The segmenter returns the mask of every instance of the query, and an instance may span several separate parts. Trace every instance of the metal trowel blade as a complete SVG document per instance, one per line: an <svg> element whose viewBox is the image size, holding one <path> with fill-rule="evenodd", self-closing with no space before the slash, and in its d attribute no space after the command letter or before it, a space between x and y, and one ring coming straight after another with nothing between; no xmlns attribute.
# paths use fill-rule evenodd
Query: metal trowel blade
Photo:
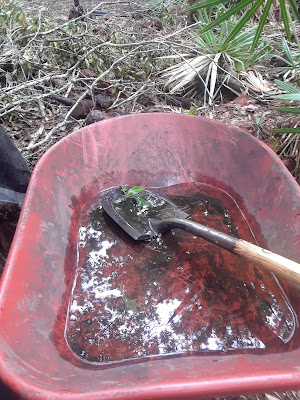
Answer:
<svg viewBox="0 0 300 400"><path fill-rule="evenodd" d="M189 215L183 211L176 205L172 202L164 197L154 192L148 190L144 190L135 196L146 200L145 206L142 206L137 203L136 199L125 195L119 187L117 187L107 191L102 198L102 205L106 213L126 232L135 240L149 240L157 235L155 233L151 228L149 224L149 219L157 219L162 220L170 218L178 218L185 219L189 217Z"/></svg>

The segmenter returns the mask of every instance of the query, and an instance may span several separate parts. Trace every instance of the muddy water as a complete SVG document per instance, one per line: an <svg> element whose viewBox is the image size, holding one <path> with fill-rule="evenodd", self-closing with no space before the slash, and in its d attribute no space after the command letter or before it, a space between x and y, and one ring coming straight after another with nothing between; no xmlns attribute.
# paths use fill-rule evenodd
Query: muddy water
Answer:
<svg viewBox="0 0 300 400"><path fill-rule="evenodd" d="M77 274L70 303L66 327L66 339L73 352L81 359L95 363L101 363L142 358L153 356L179 355L207 352L266 351L283 350L292 337L296 324L293 311L280 288L271 274L259 271L257 267L246 263L233 255L184 231L175 230L148 242L136 242L120 229L102 210L97 199L94 208L83 213L78 238L78 257ZM255 233L251 230L245 217L230 196L215 187L194 183L177 185L156 191L169 198L197 221L229 234L255 243Z"/></svg>

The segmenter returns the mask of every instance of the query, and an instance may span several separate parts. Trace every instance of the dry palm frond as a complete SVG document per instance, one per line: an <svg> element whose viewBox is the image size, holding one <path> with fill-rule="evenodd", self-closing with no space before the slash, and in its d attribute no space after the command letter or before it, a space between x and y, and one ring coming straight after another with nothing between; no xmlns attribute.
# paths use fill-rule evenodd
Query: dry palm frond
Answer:
<svg viewBox="0 0 300 400"><path fill-rule="evenodd" d="M187 59L175 65L168 68L164 71L162 76L168 79L165 86L168 87L171 93L182 91L186 87L192 84L196 87L196 78L198 77L202 82L205 89L204 102L207 94L208 98L208 104L211 105L219 90L217 87L227 84L229 89L231 89L228 83L231 77L238 80L238 77L234 69L235 59L224 52L219 52L215 54L200 55L196 57ZM185 58L185 56L180 54L181 58ZM170 58L173 56L167 56L166 58Z"/></svg>
<svg viewBox="0 0 300 400"><path fill-rule="evenodd" d="M170 93L174 93L181 90L188 84L192 82L198 74L199 74L203 71L207 70L212 61L212 57L215 55L201 55L194 58L188 59L166 69L163 73L162 77L170 77L166 83L166 87L171 87ZM184 55L181 57L184 58Z"/></svg>
<svg viewBox="0 0 300 400"><path fill-rule="evenodd" d="M252 71L244 71L240 72L240 76L245 79L245 85L250 89L255 92L263 94L275 94L276 90L276 89L273 84L269 82L265 79L263 77L258 71L250 70Z"/></svg>
<svg viewBox="0 0 300 400"><path fill-rule="evenodd" d="M216 97L220 89L223 85L237 94L236 90L237 84L233 85L235 87L231 87L231 82L235 81L239 81L241 87L243 86L238 79L238 75L235 71L235 62L238 60L223 52L217 52L219 53L202 55L192 58L185 58L185 54L179 56L185 60L164 70L162 76L168 79L165 85L170 91L171 93L180 92L185 88L194 85L194 89L197 89L197 82L196 78L201 81L204 88L204 104L206 101L206 95L208 98L208 104L211 105ZM165 58L174 58L171 56L166 56Z"/></svg>

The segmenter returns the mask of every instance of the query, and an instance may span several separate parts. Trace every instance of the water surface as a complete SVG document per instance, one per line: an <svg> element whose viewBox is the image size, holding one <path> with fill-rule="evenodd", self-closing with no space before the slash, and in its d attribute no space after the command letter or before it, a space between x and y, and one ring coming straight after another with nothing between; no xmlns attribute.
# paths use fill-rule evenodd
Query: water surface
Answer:
<svg viewBox="0 0 300 400"><path fill-rule="evenodd" d="M236 256L184 231L174 230L148 242L136 242L125 233L101 210L101 199L95 199L95 206L82 214L78 238L78 258L77 273L70 302L66 327L66 339L73 352L83 360L98 363L144 358L151 356L181 355L215 351L223 353L241 351L279 351L285 347L295 331L295 319L293 311L273 276L240 259ZM215 187L198 183L188 183L155 190L170 199L199 222L226 233L255 243L255 233L251 230L245 217L229 195Z"/></svg>

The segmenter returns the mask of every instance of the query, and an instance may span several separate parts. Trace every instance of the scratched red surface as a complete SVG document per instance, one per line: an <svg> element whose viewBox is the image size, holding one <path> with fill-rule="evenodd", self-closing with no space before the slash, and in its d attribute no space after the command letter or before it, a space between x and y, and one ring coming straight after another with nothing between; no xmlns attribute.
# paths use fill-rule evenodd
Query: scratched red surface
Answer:
<svg viewBox="0 0 300 400"><path fill-rule="evenodd" d="M300 358L298 319L300 314L299 287L286 281L280 282L295 313L294 333L287 343L280 346L273 346L271 351L236 353L229 351L171 357L160 357L102 366L79 359L66 342L66 325L68 308L77 272L78 238L83 212L93 205L94 199L101 191L123 183L133 186L137 184L148 187L165 187L183 183L196 182L212 185L229 194L244 214L259 244L292 259L300 262L299 209L299 187L274 153L258 140L231 126L197 117L165 114L140 114L104 121L72 133L50 149L38 164L33 174L17 230L1 282L0 295L0 376L2 381L19 399L99 399L174 399L211 397L219 395L300 388L299 362ZM247 316L250 322L253 314Z"/></svg>

